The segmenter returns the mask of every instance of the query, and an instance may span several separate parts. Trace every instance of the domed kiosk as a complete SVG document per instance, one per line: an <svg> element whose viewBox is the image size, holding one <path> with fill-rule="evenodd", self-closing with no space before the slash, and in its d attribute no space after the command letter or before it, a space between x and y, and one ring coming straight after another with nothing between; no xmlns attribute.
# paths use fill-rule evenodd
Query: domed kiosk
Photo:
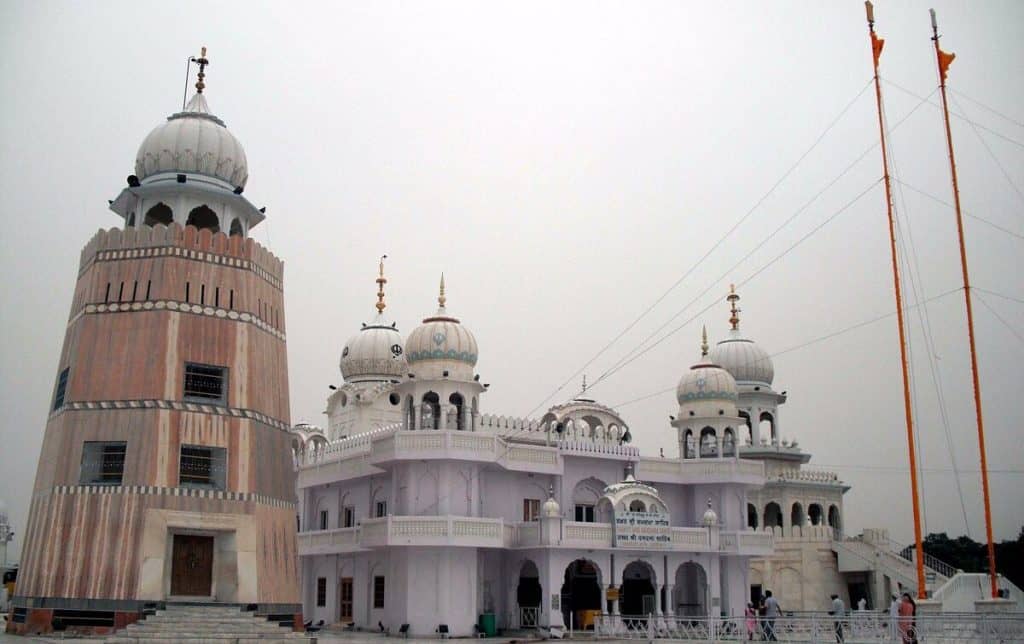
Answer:
<svg viewBox="0 0 1024 644"><path fill-rule="evenodd" d="M248 165L244 149L222 120L212 113L205 96L205 68L209 63L204 51L195 61L200 67L195 93L181 111L171 115L145 137L136 154L134 174L128 177L127 185L109 207L125 219L126 227L137 227L176 224L243 236L264 219L264 209L259 209L242 196L248 180Z"/></svg>
<svg viewBox="0 0 1024 644"><path fill-rule="evenodd" d="M737 384L731 373L709 359L706 328L703 332L701 360L687 371L680 380L676 392L679 410L671 425L677 428L681 458L688 459L733 457L737 455L737 427L740 422L736 406L738 395Z"/></svg>

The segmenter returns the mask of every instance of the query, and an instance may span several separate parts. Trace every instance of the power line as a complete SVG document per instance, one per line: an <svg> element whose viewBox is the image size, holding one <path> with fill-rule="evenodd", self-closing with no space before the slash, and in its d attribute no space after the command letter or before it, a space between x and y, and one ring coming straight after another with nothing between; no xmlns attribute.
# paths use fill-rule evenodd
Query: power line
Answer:
<svg viewBox="0 0 1024 644"><path fill-rule="evenodd" d="M993 291L975 286L971 286L972 290L976 291L980 291L991 295L1022 304L1024 304L1024 300L1009 296Z"/></svg>
<svg viewBox="0 0 1024 644"><path fill-rule="evenodd" d="M812 339L771 354L767 357L773 358L806 348L895 316L895 310L848 326L838 330ZM676 388L672 387L654 392L611 406L616 409L672 391ZM962 291L962 287L957 287L915 303L908 306L908 308L914 308L923 304L947 297L952 294ZM749 362L744 366L749 366Z"/></svg>
<svg viewBox="0 0 1024 644"><path fill-rule="evenodd" d="M968 120L976 136L988 153L991 158L1003 175L1007 182L1016 193L1023 203L1024 201L1024 195L1014 181L1003 165L996 156L988 144L981 135L976 124L972 121ZM962 110L955 96L951 97L958 107Z"/></svg>
<svg viewBox="0 0 1024 644"><path fill-rule="evenodd" d="M912 191L935 201L950 208L954 208L954 205L944 199L912 185L900 179L893 179L896 183ZM1018 238L1024 240L1024 235L1017 233L979 216L964 211L965 215L1000 231L1004 233Z"/></svg>
<svg viewBox="0 0 1024 644"><path fill-rule="evenodd" d="M563 389L643 319L688 277L712 254L744 223L750 218L753 214L796 169L817 146L873 83L870 78L857 94L846 105L813 142L783 174L733 226L699 259L686 270L668 289L584 364L538 404L525 415L529 417Z"/></svg>
<svg viewBox="0 0 1024 644"><path fill-rule="evenodd" d="M980 293L975 294L982 303L997 319L999 321L1024 345L1024 338L1004 319L999 314L993 307L989 305L985 299L981 297Z"/></svg>
<svg viewBox="0 0 1024 644"><path fill-rule="evenodd" d="M954 112L950 112L951 115L973 124L977 127L986 131L995 136L1020 147L1024 148L1024 142L1020 142L997 131L975 122L971 120L961 113ZM922 99L917 93L902 86L890 80L883 78L882 80L893 87L910 95L915 98ZM925 99L931 106L941 109L941 106ZM929 97L937 91L934 89Z"/></svg>
<svg viewBox="0 0 1024 644"><path fill-rule="evenodd" d="M1024 122L1019 121L989 106L984 104L977 100L972 98L961 92L952 88L947 88L949 92L959 95L962 98L1004 119L1009 122L1018 126L1024 128Z"/></svg>

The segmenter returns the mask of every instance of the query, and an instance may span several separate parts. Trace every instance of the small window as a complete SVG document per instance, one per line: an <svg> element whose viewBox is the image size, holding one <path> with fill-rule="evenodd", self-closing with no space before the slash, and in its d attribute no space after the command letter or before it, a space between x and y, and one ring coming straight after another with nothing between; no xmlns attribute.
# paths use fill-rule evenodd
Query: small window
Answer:
<svg viewBox="0 0 1024 644"><path fill-rule="evenodd" d="M595 519L594 511L595 507L594 505L580 504L575 505L575 521L580 522L588 522L593 523Z"/></svg>
<svg viewBox="0 0 1024 644"><path fill-rule="evenodd" d="M126 450L126 442L90 442L84 442L81 465L80 485L122 485Z"/></svg>
<svg viewBox="0 0 1024 644"><path fill-rule="evenodd" d="M343 510L343 527L347 528L354 527L355 523L355 514L354 507L350 506L346 506Z"/></svg>
<svg viewBox="0 0 1024 644"><path fill-rule="evenodd" d="M196 487L218 489L225 489L226 479L226 452L224 448L193 445L181 445L179 469L179 485L187 487Z"/></svg>
<svg viewBox="0 0 1024 644"><path fill-rule="evenodd" d="M387 505L386 501L377 501L375 505L375 517L385 517L387 514Z"/></svg>
<svg viewBox="0 0 1024 644"><path fill-rule="evenodd" d="M61 371L59 375L55 394L53 404L53 410L57 410L64 405L65 396L69 372L69 367L68 367Z"/></svg>
<svg viewBox="0 0 1024 644"><path fill-rule="evenodd" d="M320 577L317 578L316 605L319 607L326 607L326 578Z"/></svg>
<svg viewBox="0 0 1024 644"><path fill-rule="evenodd" d="M227 369L223 367L190 363L185 363L184 399L199 402L222 404L227 404L226 391Z"/></svg>
<svg viewBox="0 0 1024 644"><path fill-rule="evenodd" d="M638 499L631 502L629 508L629 512L638 512L642 513L647 511L645 504L640 500Z"/></svg>
<svg viewBox="0 0 1024 644"><path fill-rule="evenodd" d="M396 406L400 404L401 400L400 396L396 393L391 393L389 396L389 401L391 405Z"/></svg>
<svg viewBox="0 0 1024 644"><path fill-rule="evenodd" d="M322 509L319 514L319 530L327 530L328 526L328 511Z"/></svg>
<svg viewBox="0 0 1024 644"><path fill-rule="evenodd" d="M523 499L523 521L529 522L539 520L540 500L538 499Z"/></svg>
<svg viewBox="0 0 1024 644"><path fill-rule="evenodd" d="M373 597L373 607L376 609L384 608L385 604L385 576L374 576Z"/></svg>

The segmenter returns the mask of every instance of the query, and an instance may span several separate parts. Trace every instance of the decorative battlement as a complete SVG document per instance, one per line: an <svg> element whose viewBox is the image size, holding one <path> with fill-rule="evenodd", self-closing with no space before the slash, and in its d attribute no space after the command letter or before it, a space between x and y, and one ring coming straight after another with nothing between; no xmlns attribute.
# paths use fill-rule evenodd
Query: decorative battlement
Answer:
<svg viewBox="0 0 1024 644"><path fill-rule="evenodd" d="M481 414L479 418L479 427L483 430L488 430L493 431L501 435L510 431L523 432L537 432L545 430L539 420L533 419L509 417L490 414Z"/></svg>
<svg viewBox="0 0 1024 644"><path fill-rule="evenodd" d="M182 227L174 222L168 226L161 225L99 230L81 251L79 276L95 261L106 261L163 255L174 256L220 264L254 271L280 290L283 277L284 263L272 253L252 239L237 235L229 236L222 232L213 233L208 229L199 230L193 226Z"/></svg>
<svg viewBox="0 0 1024 644"><path fill-rule="evenodd" d="M838 477L836 473L828 471L790 468L776 470L769 474L769 478L781 481L790 481L820 483L836 485L842 485L842 481Z"/></svg>

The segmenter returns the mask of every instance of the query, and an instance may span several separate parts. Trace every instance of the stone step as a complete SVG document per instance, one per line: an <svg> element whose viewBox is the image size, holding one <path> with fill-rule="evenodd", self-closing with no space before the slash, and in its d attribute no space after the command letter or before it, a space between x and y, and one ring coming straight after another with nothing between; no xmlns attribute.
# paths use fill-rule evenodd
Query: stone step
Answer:
<svg viewBox="0 0 1024 644"><path fill-rule="evenodd" d="M174 605L172 604L157 612L163 612L177 614L248 614L237 606L222 606L212 605L208 606L194 605Z"/></svg>
<svg viewBox="0 0 1024 644"><path fill-rule="evenodd" d="M243 613L235 615L192 615L186 616L164 613L158 613L155 615L148 616L144 619L152 623L180 623L184 621L216 622L229 623L247 623L259 621L267 621L265 616L259 616L249 613Z"/></svg>
<svg viewBox="0 0 1024 644"><path fill-rule="evenodd" d="M172 633L183 628L206 633L227 634L236 633L240 635L252 633L260 634L264 633L277 634L290 632L291 631L274 624L256 623L227 625L221 624L198 624L193 621L186 624L175 625L135 623L126 627L125 632L134 634L142 632L149 633Z"/></svg>
<svg viewBox="0 0 1024 644"><path fill-rule="evenodd" d="M195 633L182 633L172 636L167 634L152 637L120 636L111 637L106 640L107 644L175 644L185 642L189 644L294 644L298 642L312 643L313 639L295 632L296 637L264 637L260 638L229 636L211 636Z"/></svg>

